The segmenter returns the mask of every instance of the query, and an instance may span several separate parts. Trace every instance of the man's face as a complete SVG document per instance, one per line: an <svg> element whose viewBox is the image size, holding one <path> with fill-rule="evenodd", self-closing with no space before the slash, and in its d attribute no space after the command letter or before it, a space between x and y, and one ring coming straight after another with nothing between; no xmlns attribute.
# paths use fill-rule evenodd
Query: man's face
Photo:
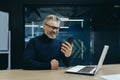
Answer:
<svg viewBox="0 0 120 80"><path fill-rule="evenodd" d="M51 39L55 39L57 34L58 34L59 30L60 26L59 28L60 24L59 22L56 22L52 20L51 20L47 22L43 25L43 28L45 32L46 35Z"/></svg>

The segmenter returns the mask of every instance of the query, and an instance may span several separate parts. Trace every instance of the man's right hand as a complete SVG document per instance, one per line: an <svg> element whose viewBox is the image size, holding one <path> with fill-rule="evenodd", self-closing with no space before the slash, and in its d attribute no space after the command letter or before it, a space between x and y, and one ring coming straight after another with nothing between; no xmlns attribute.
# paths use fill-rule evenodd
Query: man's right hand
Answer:
<svg viewBox="0 0 120 80"><path fill-rule="evenodd" d="M51 69L53 70L57 70L59 65L58 60L54 59L52 59L50 63L51 63Z"/></svg>

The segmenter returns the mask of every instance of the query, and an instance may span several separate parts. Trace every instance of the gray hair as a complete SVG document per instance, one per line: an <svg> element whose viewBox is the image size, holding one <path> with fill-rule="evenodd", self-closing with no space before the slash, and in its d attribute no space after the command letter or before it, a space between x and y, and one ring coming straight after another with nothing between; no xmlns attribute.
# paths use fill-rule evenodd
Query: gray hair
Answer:
<svg viewBox="0 0 120 80"><path fill-rule="evenodd" d="M61 23L60 22L60 17L59 17L55 15L48 15L43 22L43 24L47 23L49 20L53 20L53 21Z"/></svg>

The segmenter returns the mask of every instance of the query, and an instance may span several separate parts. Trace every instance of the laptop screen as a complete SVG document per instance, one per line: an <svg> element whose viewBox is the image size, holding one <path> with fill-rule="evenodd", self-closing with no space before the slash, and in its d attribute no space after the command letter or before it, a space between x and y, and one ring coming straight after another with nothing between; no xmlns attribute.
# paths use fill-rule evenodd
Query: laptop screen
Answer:
<svg viewBox="0 0 120 80"><path fill-rule="evenodd" d="M97 68L95 72L95 75L97 71L101 68L105 58L108 50L109 48L109 46L107 45L105 45L102 52L101 56L99 60Z"/></svg>

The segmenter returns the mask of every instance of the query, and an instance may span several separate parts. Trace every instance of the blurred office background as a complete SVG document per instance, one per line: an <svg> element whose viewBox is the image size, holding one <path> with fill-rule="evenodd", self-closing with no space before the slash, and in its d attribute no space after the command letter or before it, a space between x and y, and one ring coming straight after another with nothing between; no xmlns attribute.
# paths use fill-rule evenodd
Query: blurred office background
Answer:
<svg viewBox="0 0 120 80"><path fill-rule="evenodd" d="M60 32L57 37L59 39L64 42L69 36L73 36L74 38L73 45L74 43L73 53L72 51L73 60L72 65L80 64L84 64L88 65L93 64L97 64L99 58L101 54L103 48L105 44L110 45L110 47L104 63L105 64L113 64L120 63L120 6L119 1L111 0L69 0L63 0L57 1L59 0L53 0L52 2L48 0L23 0L19 1L15 0L3 0L1 1L0 2L0 11L4 11L9 13L9 28L11 31L11 58L12 68L20 68L21 58L25 47L30 38L41 35L43 32L42 27L42 23L45 17L49 14L55 14L61 17L63 20L61 23L61 27ZM7 67L7 54L3 54L5 55L0 55L0 63L1 69L6 69Z"/></svg>

